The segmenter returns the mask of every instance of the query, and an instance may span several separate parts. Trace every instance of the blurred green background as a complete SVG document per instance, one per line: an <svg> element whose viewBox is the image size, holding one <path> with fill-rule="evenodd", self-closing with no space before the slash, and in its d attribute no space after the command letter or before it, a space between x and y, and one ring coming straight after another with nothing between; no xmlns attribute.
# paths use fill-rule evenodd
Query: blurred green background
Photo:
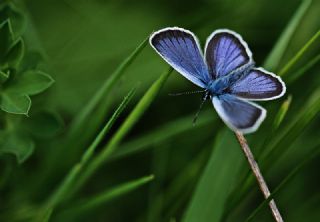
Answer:
<svg viewBox="0 0 320 222"><path fill-rule="evenodd" d="M38 216L46 202L74 164L80 160L81 156L130 90L136 87L137 91L130 102L96 150L96 156L112 138L135 106L154 81L168 69L168 65L147 45L108 92L99 102L103 115L91 113L83 125L72 134L70 127L76 116L86 107L103 84L138 45L154 31L167 26L178 26L192 30L199 38L203 46L207 36L217 28L229 28L241 34L252 50L257 66L263 65L288 25L294 23L292 31L282 43L283 53L265 66L277 74L320 29L320 1L282 0L241 0L209 0L189 1L172 0L154 1L138 0L134 1L122 0L25 0L13 1L22 16L21 23L13 23L14 30L21 33L26 45L27 59L42 59L38 66L53 77L55 84L43 94L33 97L29 119L39 110L49 110L62 118L63 125L56 135L46 138L35 137L36 144L32 155L22 164L17 164L13 155L1 155L0 162L1 181L0 186L0 221L46 221ZM158 95L110 156L75 195L56 205L49 221L200 221L245 221L264 199L254 179L250 177L249 167L234 136L216 115L211 103L207 103L200 115L197 125L192 127L192 119L200 103L201 95L170 97L169 93L198 89L174 71L169 77ZM318 37L282 76L287 85L287 94L279 100L261 103L268 111L267 117L258 132L247 136L249 144L257 158L271 191L280 188L274 196L285 221L320 221L320 181L319 176L320 158L318 154L320 143L320 92L319 57L320 41ZM124 183L147 175L154 175L153 179L148 177L146 183L129 192L121 191L110 194L110 190ZM273 221L268 205L264 205L251 221ZM46 128L49 123L40 121L38 129ZM91 199L97 201L89 207L84 204ZM295 16L300 8L303 12L299 19ZM287 110L289 94L293 98ZM112 197L103 199L105 193ZM278 186L287 178L286 184ZM19 16L14 14L12 20Z"/></svg>

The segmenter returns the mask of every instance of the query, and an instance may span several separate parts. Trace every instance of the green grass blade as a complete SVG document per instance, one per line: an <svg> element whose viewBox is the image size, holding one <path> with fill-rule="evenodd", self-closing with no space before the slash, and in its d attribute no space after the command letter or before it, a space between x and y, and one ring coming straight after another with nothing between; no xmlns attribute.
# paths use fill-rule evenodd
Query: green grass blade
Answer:
<svg viewBox="0 0 320 222"><path fill-rule="evenodd" d="M185 132L189 130L195 130L197 129L213 123L217 117L214 115L212 115L212 111L208 111L201 114L201 118L200 118L195 126L193 126L192 121L195 115L188 115L172 121L167 123L160 127L131 141L126 143L121 146L121 150L119 150L112 155L112 160L125 157L132 154L143 151L147 149L152 147L153 145L161 143L173 137Z"/></svg>
<svg viewBox="0 0 320 222"><path fill-rule="evenodd" d="M281 76L283 76L288 73L288 72L292 67L292 66L296 64L299 60L310 47L320 36L320 30L318 30L316 34L303 46L289 62L280 70L278 74Z"/></svg>
<svg viewBox="0 0 320 222"><path fill-rule="evenodd" d="M115 83L119 80L129 66L135 59L140 53L148 43L148 38L146 38L120 65L103 84L86 106L83 108L75 118L70 127L69 135L69 139L73 142L79 139L78 136L80 131L83 131L84 127L83 127L90 117L91 119L91 115L101 101L107 97L108 97L110 90L114 87ZM106 112L103 106L98 109L102 109L104 114Z"/></svg>
<svg viewBox="0 0 320 222"><path fill-rule="evenodd" d="M285 185L299 172L304 166L312 160L316 158L320 153L319 145L316 146L316 147L312 149L311 154L302 161L286 176L274 190L269 197L262 202L248 217L245 221L245 222L249 222L253 220L256 215L265 207L266 207L271 199L274 199L275 195L280 191L284 189Z"/></svg>
<svg viewBox="0 0 320 222"><path fill-rule="evenodd" d="M177 175L169 186L165 193L167 205L168 210L165 212L165 219L170 218L177 211L182 208L189 199L190 193L194 191L195 185L196 187L195 181L198 177L200 178L201 173L205 166L212 149L212 142L208 145L204 146L201 152L194 158L191 161L179 175Z"/></svg>
<svg viewBox="0 0 320 222"><path fill-rule="evenodd" d="M310 69L316 64L320 61L320 54L319 54L311 60L305 65L300 68L295 72L289 75L288 75L286 80L287 84L293 83L294 82L298 79Z"/></svg>
<svg viewBox="0 0 320 222"><path fill-rule="evenodd" d="M299 136L308 125L320 112L320 88L312 94L310 98L302 108L295 118L291 122L288 126L284 129L272 140L270 142L262 154L260 158L264 160L262 167L271 162L272 162L274 166L276 160L280 159L283 154L290 148L289 144L292 144Z"/></svg>
<svg viewBox="0 0 320 222"><path fill-rule="evenodd" d="M276 70L279 65L284 54L293 35L298 26L301 21L307 10L310 6L312 1L310 0L304 0L299 7L282 33L273 48L266 60L263 66L264 67L269 70Z"/></svg>
<svg viewBox="0 0 320 222"><path fill-rule="evenodd" d="M74 207L75 211L80 213L81 212L86 211L97 208L102 205L106 203L122 196L134 190L139 188L147 183L148 183L154 179L154 175L150 175L118 185L115 187L102 192L95 195L94 196L82 201Z"/></svg>
<svg viewBox="0 0 320 222"><path fill-rule="evenodd" d="M216 222L220 221L225 205L233 184L235 183L237 175L237 170L240 165L242 160L244 159L238 144L233 134L230 130L224 130L223 133L217 136L217 140L210 158L198 184L188 208L183 221L186 222L192 222L205 221ZM222 186L224 190L221 190Z"/></svg>
<svg viewBox="0 0 320 222"><path fill-rule="evenodd" d="M287 99L283 102L278 112L275 117L272 128L272 131L274 131L279 128L279 127L288 111L289 108L292 100L292 96L290 94Z"/></svg>
<svg viewBox="0 0 320 222"><path fill-rule="evenodd" d="M124 99L105 126L98 135L83 155L79 163L76 164L70 171L62 182L57 189L49 199L46 204L45 211L51 210L52 212L54 207L58 204L62 202L67 198L68 194L73 188L74 183L85 166L93 156L95 150L100 143L111 128L116 120L122 112L135 93L135 89L132 89Z"/></svg>
<svg viewBox="0 0 320 222"><path fill-rule="evenodd" d="M76 187L74 187L73 192L74 193L84 185L84 184L104 162L105 162L118 146L121 141L127 134L141 117L156 97L159 92L166 81L170 74L173 70L171 67L169 70L164 72L153 84L144 95L117 131L107 144L102 150L90 163L87 168L77 182Z"/></svg>

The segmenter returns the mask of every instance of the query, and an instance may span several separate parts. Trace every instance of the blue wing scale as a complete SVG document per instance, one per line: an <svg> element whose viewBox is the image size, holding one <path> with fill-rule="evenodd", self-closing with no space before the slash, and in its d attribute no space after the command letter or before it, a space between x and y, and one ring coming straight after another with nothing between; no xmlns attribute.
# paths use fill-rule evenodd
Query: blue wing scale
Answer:
<svg viewBox="0 0 320 222"><path fill-rule="evenodd" d="M223 77L233 72L242 67L247 67L253 64L252 54L247 45L240 35L232 31L226 29L222 29L214 32L208 37L205 48L205 58L208 65L209 73L213 79Z"/></svg>
<svg viewBox="0 0 320 222"><path fill-rule="evenodd" d="M210 80L208 73L207 67L204 61L203 56L196 38L190 31L179 28L166 28L154 33L150 38L150 43L152 46L160 55L166 61L177 71L192 82L200 87L205 88L207 84Z"/></svg>
<svg viewBox="0 0 320 222"><path fill-rule="evenodd" d="M230 89L231 93L237 96L245 99L254 100L270 100L275 99L281 97L285 93L286 89L285 85L281 79L281 78L272 73L268 72L261 68L255 68L251 70L250 69L249 73L244 76L231 86Z"/></svg>

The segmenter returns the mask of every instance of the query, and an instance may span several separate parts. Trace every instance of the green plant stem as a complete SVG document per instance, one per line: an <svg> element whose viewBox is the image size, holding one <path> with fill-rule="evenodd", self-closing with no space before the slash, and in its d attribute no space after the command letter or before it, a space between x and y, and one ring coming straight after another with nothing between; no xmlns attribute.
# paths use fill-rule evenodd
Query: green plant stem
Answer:
<svg viewBox="0 0 320 222"><path fill-rule="evenodd" d="M242 133L238 132L234 132L244 153L253 172L256 178L260 188L266 200L270 196L270 192L268 187L261 172L257 163L255 160L250 148L245 138ZM282 216L281 215L274 200L273 199L269 201L269 206L272 212L272 214L276 222L283 222Z"/></svg>
<svg viewBox="0 0 320 222"><path fill-rule="evenodd" d="M164 72L153 84L141 99L112 138L102 150L92 161L84 171L70 194L70 196L74 195L85 183L94 173L109 157L115 150L118 146L122 139L123 139L136 123L147 109L155 98L169 76L173 69L171 67L169 70Z"/></svg>
<svg viewBox="0 0 320 222"><path fill-rule="evenodd" d="M290 69L302 56L310 47L319 37L320 35L320 30L318 30L316 34L303 46L289 62L279 71L279 75L282 76L286 74Z"/></svg>
<svg viewBox="0 0 320 222"><path fill-rule="evenodd" d="M53 211L56 205L64 201L68 194L73 188L74 183L83 169L92 157L96 148L103 139L106 134L111 128L117 118L124 109L128 103L135 93L135 89L132 89L124 99L105 126L98 135L83 155L79 163L78 163L72 168L63 181L57 189L49 199L45 206L44 212ZM40 215L47 214L45 213Z"/></svg>

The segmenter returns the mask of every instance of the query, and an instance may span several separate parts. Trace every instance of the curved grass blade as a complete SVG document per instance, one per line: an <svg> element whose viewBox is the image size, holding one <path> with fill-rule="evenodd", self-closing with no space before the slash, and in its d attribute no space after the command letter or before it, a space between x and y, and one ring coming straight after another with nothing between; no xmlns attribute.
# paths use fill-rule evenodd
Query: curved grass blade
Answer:
<svg viewBox="0 0 320 222"><path fill-rule="evenodd" d="M154 179L154 175L150 175L137 179L118 185L115 187L102 192L95 195L84 200L77 204L69 210L75 214L80 214L89 210L95 209L102 205L107 203L128 193L134 190L139 188L147 183L148 183Z"/></svg>
<svg viewBox="0 0 320 222"><path fill-rule="evenodd" d="M265 161L263 165L266 170L266 164L272 161L274 166L276 160L280 159L283 154L290 148L289 144L292 144L299 136L308 125L320 112L320 88L312 94L310 98L297 115L289 125L284 129L272 140L270 142L260 157Z"/></svg>
<svg viewBox="0 0 320 222"><path fill-rule="evenodd" d="M122 140L137 122L150 105L157 95L166 81L173 69L169 67L169 70L164 72L152 85L140 100L133 110L129 115L124 122L120 127L115 134L102 150L90 163L77 182L76 186L74 187L70 196L71 196L81 188L84 184L94 173L99 167L105 163L105 162L116 149Z"/></svg>
<svg viewBox="0 0 320 222"><path fill-rule="evenodd" d="M135 89L132 89L124 99L112 116L105 126L98 135L83 155L79 163L78 163L72 168L63 181L57 189L52 195L47 202L44 208L43 212L53 211L56 205L66 200L68 193L72 190L75 183L79 175L83 170L83 169L93 156L95 150L104 137L109 131L113 125L116 120L122 112L135 93ZM45 215L45 213L41 215Z"/></svg>
<svg viewBox="0 0 320 222"><path fill-rule="evenodd" d="M310 0L304 0L299 7L289 22L277 41L272 50L268 56L263 66L264 67L269 70L276 70L279 65L284 54L293 35L298 26L306 12L310 6L312 1Z"/></svg>
<svg viewBox="0 0 320 222"><path fill-rule="evenodd" d="M158 144L163 142L173 137L185 132L189 130L195 130L195 128L200 128L208 125L213 123L217 116L211 114L213 113L208 111L203 113L195 126L191 122L194 116L195 115L190 115L177 119L165 124L149 133L143 135L131 141L126 143L121 146L122 148L113 154L110 158L110 160L113 160L125 157L145 150L152 147L152 145Z"/></svg>
<svg viewBox="0 0 320 222"><path fill-rule="evenodd" d="M277 129L278 129L284 118L287 113L290 106L292 100L292 96L290 94L287 99L283 102L278 112L275 117L272 128L272 132L273 132Z"/></svg>
<svg viewBox="0 0 320 222"><path fill-rule="evenodd" d="M244 160L243 156L235 138L230 130L225 130L217 136L217 140L214 146L214 148L206 167L200 179L184 217L183 222L190 222L207 221L216 222L220 221L223 213L223 209L231 190L233 184L235 183L237 175L237 170L240 165L242 160ZM223 187L223 192L220 188Z"/></svg>
<svg viewBox="0 0 320 222"><path fill-rule="evenodd" d="M299 164L299 165L294 168L280 183L274 190L275 191L257 207L248 217L245 221L245 222L249 222L253 220L256 215L266 206L267 206L270 200L273 199L276 194L283 189L286 184L302 169L305 165L315 158L320 154L320 147L318 144L316 147L312 149L311 154L302 161Z"/></svg>
<svg viewBox="0 0 320 222"><path fill-rule="evenodd" d="M304 54L310 47L320 36L320 30L318 30L316 34L303 46L289 62L280 70L278 74L279 76L283 76L288 73L288 71L292 68L293 64L294 66Z"/></svg>
<svg viewBox="0 0 320 222"><path fill-rule="evenodd" d="M295 72L286 77L288 78L287 79L286 82L289 84L296 81L298 79L310 69L316 64L320 61L320 55L319 53L316 57L311 60L305 65L299 69Z"/></svg>

